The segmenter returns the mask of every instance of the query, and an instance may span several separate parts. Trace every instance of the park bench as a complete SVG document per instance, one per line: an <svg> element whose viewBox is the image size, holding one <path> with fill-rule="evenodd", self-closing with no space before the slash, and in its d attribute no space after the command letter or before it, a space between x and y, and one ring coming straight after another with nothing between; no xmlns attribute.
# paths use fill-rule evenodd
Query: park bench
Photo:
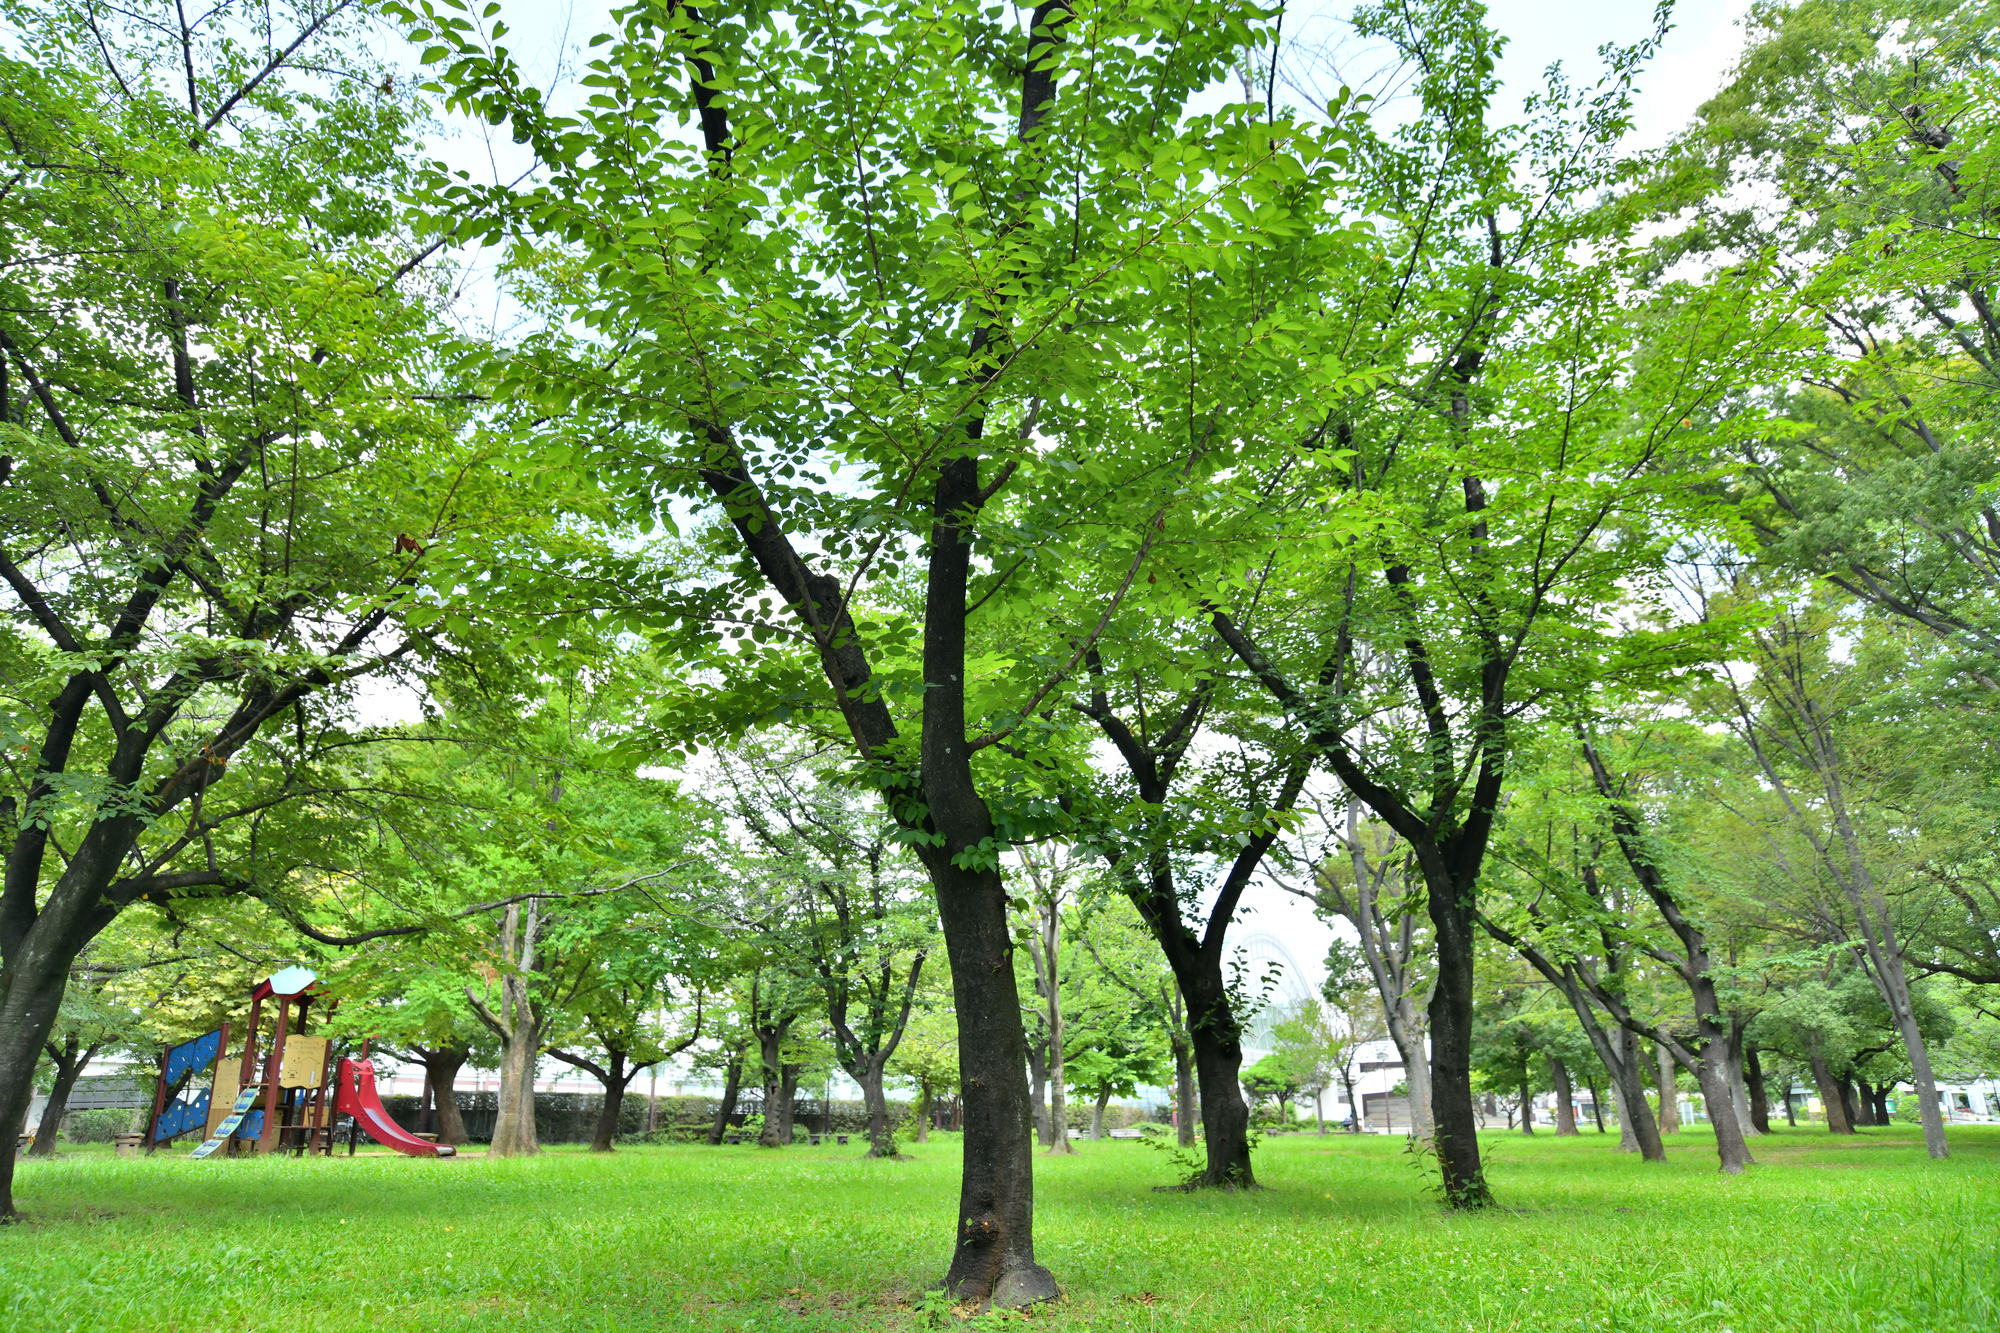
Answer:
<svg viewBox="0 0 2000 1333"><path fill-rule="evenodd" d="M1108 1137L1114 1139L1136 1139L1144 1137L1144 1131L1136 1127L1128 1127L1108 1131Z"/></svg>

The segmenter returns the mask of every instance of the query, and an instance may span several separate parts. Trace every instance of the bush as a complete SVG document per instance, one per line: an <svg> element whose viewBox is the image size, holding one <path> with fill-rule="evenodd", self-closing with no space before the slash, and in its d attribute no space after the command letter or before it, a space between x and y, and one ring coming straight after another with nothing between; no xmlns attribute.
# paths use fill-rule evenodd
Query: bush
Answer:
<svg viewBox="0 0 2000 1333"><path fill-rule="evenodd" d="M65 1115L61 1128L61 1138L74 1144L109 1142L117 1135L130 1132L134 1112L123 1109L101 1109L74 1112Z"/></svg>

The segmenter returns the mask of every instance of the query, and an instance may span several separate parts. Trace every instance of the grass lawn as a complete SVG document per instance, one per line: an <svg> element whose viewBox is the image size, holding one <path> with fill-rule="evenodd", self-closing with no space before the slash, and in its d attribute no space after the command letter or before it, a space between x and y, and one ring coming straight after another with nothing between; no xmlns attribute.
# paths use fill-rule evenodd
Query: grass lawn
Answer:
<svg viewBox="0 0 2000 1333"><path fill-rule="evenodd" d="M1665 1167L1647 1167L1598 1137L1487 1135L1488 1172L1503 1207L1478 1216L1447 1216L1427 1198L1397 1139L1299 1136L1266 1141L1256 1160L1267 1189L1243 1196L1157 1194L1166 1159L1132 1141L1082 1145L1082 1156L1038 1165L1038 1249L1067 1298L1015 1325L1070 1330L1674 1330L1976 1330L2000 1328L2000 1129L1955 1128L1951 1162L1928 1163L1915 1128L1893 1127L1841 1140L1804 1128L1754 1143L1760 1165L1742 1179L1723 1179L1700 1132L1681 1134ZM315 1160L116 1159L98 1148L18 1167L17 1191L27 1222L0 1231L0 1329L428 1333L513 1326L543 1330L857 1330L925 1327L910 1302L943 1271L956 1195L956 1146L948 1138L899 1163L868 1162L849 1148L636 1147L603 1159L563 1149L532 1160L431 1162L381 1155Z"/></svg>

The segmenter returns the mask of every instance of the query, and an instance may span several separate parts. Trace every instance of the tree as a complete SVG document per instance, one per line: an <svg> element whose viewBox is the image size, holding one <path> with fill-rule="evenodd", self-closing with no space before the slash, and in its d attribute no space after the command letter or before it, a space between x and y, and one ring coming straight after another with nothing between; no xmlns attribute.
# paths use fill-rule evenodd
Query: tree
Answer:
<svg viewBox="0 0 2000 1333"><path fill-rule="evenodd" d="M419 107L363 52L364 10L350 0L308 0L286 14L228 3L194 20L168 5L109 12L75 5L9 6L0 176L18 183L0 198L0 434L0 570L10 603L3 653L10 712L7 876L0 892L0 1121L19 1121L72 963L94 937L133 904L185 905L222 893L282 897L295 854L285 804L319 788L349 700L363 679L418 667L483 639L467 572L493 567L492 549L550 521L522 501L531 486L487 469L487 443L458 430L452 395L431 393L457 347L414 277L450 235L410 235L402 196L412 183L406 143ZM0 1213L11 1213L12 1143L0 1147Z"/></svg>
<svg viewBox="0 0 2000 1333"><path fill-rule="evenodd" d="M1180 1147L1193 1147L1200 1099L1195 1090L1194 1042L1178 980L1165 966L1157 947L1149 947L1146 928L1127 901L1098 894L1088 901L1078 924L1078 932L1097 973L1138 1007L1134 1014L1166 1040L1173 1064L1175 1123Z"/></svg>
<svg viewBox="0 0 2000 1333"><path fill-rule="evenodd" d="M1324 851L1310 850L1304 856L1312 881L1311 893L1287 883L1286 890L1313 903L1320 916L1344 918L1358 935L1358 947L1337 939L1329 953L1324 998L1351 1016L1362 1008L1349 992L1362 976L1373 986L1387 1034L1397 1047L1406 1072L1412 1138L1426 1142L1432 1133L1427 1052L1422 1016L1435 984L1425 964L1429 941L1418 920L1424 901L1421 876L1393 830L1363 819L1359 802L1351 798L1343 803L1340 826L1321 816ZM1347 1088L1352 1105L1351 1077Z"/></svg>
<svg viewBox="0 0 2000 1333"><path fill-rule="evenodd" d="M728 521L710 533L728 576L690 587L667 640L719 683L704 699L715 733L785 720L840 739L861 781L878 791L931 877L956 985L966 1127L960 1211L946 1286L964 1298L1014 1307L1054 1296L1054 1279L1034 1260L1029 1096L1001 852L1062 823L1039 759L1046 706L1157 546L1159 521L1208 463L1202 439L1160 438L1155 423L1181 419L1178 377L1139 376L1176 405L1134 404L1130 352L1182 336L1178 275L1259 259L1262 236L1290 217L1290 196L1312 191L1318 144L1248 104L1195 116L1188 101L1232 66L1262 14L1231 5L1075 12L1066 0L1038 4L1016 31L978 14L873 16L843 6L752 9L640 6L623 11L592 66L593 97L575 116L556 116L461 4L427 0L409 15L437 46L447 98L511 130L547 164L541 181L504 196L465 189L450 204L590 280L548 284L551 332L498 369L501 390L540 403L566 457L650 521L674 497L693 499ZM1056 584L1102 586L1100 608L1076 623L1053 624L1037 599ZM656 128L675 116L699 123L699 145ZM1236 406L1260 413L1268 400L1253 389ZM717 650L724 628L744 647Z"/></svg>
<svg viewBox="0 0 2000 1333"><path fill-rule="evenodd" d="M1036 1018L1046 1036L1048 1101L1045 1145L1050 1153L1071 1154L1076 1150L1071 1145L1064 1097L1066 1032L1063 1013L1062 986L1066 976L1062 966L1064 907L1072 892L1071 878L1076 874L1073 857L1066 850L1022 848L1017 854L1029 891L1023 895L1029 915L1023 924L1029 961L1033 969L1033 990L1039 1001Z"/></svg>
<svg viewBox="0 0 2000 1333"><path fill-rule="evenodd" d="M1242 1014L1235 1008L1225 970L1227 933L1242 900L1283 828L1283 820L1301 795L1312 766L1311 756L1268 745L1269 736L1235 737L1236 745L1205 765L1186 764L1205 726L1228 706L1212 640L1186 654L1200 673L1185 683L1186 666L1171 660L1154 673L1142 669L1154 645L1151 633L1140 636L1132 665L1095 648L1086 655L1090 693L1071 706L1096 722L1128 770L1132 790L1104 800L1116 811L1098 837L1116 880L1153 935L1176 981L1199 1083L1206 1166L1198 1184L1225 1189L1255 1184L1249 1149L1249 1111L1240 1094ZM1190 882L1192 872L1211 860L1224 866L1218 890L1203 902Z"/></svg>
<svg viewBox="0 0 2000 1333"><path fill-rule="evenodd" d="M745 867L763 883L743 896L739 922L758 931L773 951L789 955L818 986L830 1029L834 1060L860 1087L869 1112L870 1155L892 1159L897 1153L888 1121L885 1078L911 1018L925 966L935 946L935 907L909 875L909 859L888 821L863 806L861 795L829 773L815 771L797 757L761 746L719 761L738 816L756 843L757 854Z"/></svg>
<svg viewBox="0 0 2000 1333"><path fill-rule="evenodd" d="M105 989L119 969L105 966L103 960L92 957L95 951L88 949L79 957L70 982L64 992L62 1008L45 1046L51 1068L51 1081L45 1106L28 1152L33 1156L50 1156L67 1110L68 1098L81 1074L98 1054L124 1046L143 1049L151 1045L139 1038L133 1013Z"/></svg>
<svg viewBox="0 0 2000 1333"><path fill-rule="evenodd" d="M1733 726L1797 833L1807 841L1821 871L1839 888L1849 909L1842 926L1859 938L1853 952L1888 1007L1913 1072L1928 1154L1935 1159L1949 1156L1930 1057L1916 1013L1897 923L1865 839L1864 812L1855 806L1855 730L1849 716L1859 705L1852 678L1868 674L1841 664L1831 640L1851 627L1809 604L1800 608L1777 607L1771 620L1751 632L1752 676L1747 682L1728 674Z"/></svg>
<svg viewBox="0 0 2000 1333"><path fill-rule="evenodd" d="M1324 1092L1347 1071L1360 1044L1367 1039L1366 1029L1356 1025L1336 1008L1308 999L1291 1017L1278 1023L1273 1030L1278 1045L1272 1056L1284 1062L1300 1091L1313 1096L1315 1125L1320 1135L1325 1133L1322 1101ZM1347 1081L1352 1102L1351 1075Z"/></svg>

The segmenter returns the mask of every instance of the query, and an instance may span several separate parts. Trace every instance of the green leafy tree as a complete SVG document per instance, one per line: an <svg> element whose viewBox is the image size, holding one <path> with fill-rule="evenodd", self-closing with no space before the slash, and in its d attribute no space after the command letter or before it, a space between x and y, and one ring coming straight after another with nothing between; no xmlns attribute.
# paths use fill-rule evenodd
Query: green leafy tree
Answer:
<svg viewBox="0 0 2000 1333"><path fill-rule="evenodd" d="M0 803L10 850L0 901L0 1122L19 1120L72 964L91 940L135 903L199 911L196 900L234 892L283 897L302 852L287 804L326 785L329 751L350 740L346 713L362 680L425 667L487 638L471 585L501 545L551 522L521 477L488 469L489 442L463 431L447 379L458 340L446 331L420 265L444 240L406 209L417 106L367 51L367 12L345 0L268 8L229 3L193 16L174 6L7 5L0 82L0 254L0 563L9 611L0 647L9 791ZM12 1142L0 1147L0 1214L11 1212Z"/></svg>

